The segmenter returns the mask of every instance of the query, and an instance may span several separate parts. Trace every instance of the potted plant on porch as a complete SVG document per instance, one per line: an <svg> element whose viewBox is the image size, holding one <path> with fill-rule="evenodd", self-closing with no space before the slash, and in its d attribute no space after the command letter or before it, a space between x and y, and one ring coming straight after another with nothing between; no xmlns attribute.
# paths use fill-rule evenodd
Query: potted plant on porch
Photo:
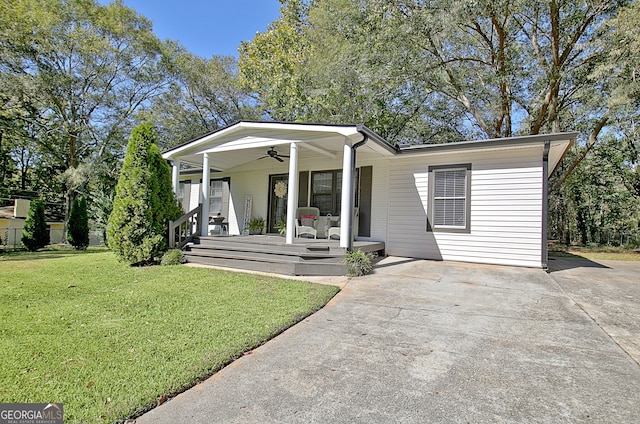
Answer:
<svg viewBox="0 0 640 424"><path fill-rule="evenodd" d="M286 222L282 220L276 224L275 228L281 236L284 236L286 233Z"/></svg>
<svg viewBox="0 0 640 424"><path fill-rule="evenodd" d="M265 224L265 220L261 217L255 217L250 220L248 224L248 228L250 236L251 235L257 235L262 234Z"/></svg>

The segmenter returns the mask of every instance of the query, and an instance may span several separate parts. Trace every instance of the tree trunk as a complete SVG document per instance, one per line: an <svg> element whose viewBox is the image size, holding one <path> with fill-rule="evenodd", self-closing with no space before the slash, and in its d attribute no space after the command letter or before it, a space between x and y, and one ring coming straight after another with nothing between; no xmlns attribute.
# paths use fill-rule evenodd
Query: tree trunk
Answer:
<svg viewBox="0 0 640 424"><path fill-rule="evenodd" d="M7 174L7 155L4 154L3 149L3 134L4 134L2 129L0 129L0 158L2 161L2 165L0 169L0 187L5 187L5 186L4 182Z"/></svg>

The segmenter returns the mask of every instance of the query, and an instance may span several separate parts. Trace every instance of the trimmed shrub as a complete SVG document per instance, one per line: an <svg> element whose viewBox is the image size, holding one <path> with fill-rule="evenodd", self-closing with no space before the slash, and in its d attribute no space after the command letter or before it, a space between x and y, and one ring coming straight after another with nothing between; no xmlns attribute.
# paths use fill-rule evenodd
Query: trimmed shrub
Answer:
<svg viewBox="0 0 640 424"><path fill-rule="evenodd" d="M48 245L50 241L50 235L46 223L44 202L41 200L31 201L29 210L26 218L21 240L26 249L30 251L35 251Z"/></svg>
<svg viewBox="0 0 640 424"><path fill-rule="evenodd" d="M167 222L180 217L182 211L172 190L171 179L171 170L155 144L156 134L150 123L144 123L135 128L128 143L123 165L116 189L113 207L107 226L107 243L120 259L134 265L142 265L155 263L167 247Z"/></svg>
<svg viewBox="0 0 640 424"><path fill-rule="evenodd" d="M181 264L186 263L186 259L184 256L182 251L178 249L169 249L162 257L160 264L164 266L171 265L177 265Z"/></svg>
<svg viewBox="0 0 640 424"><path fill-rule="evenodd" d="M89 231L87 207L86 197L82 196L73 200L69 216L67 227L67 241L77 250L83 250L87 248L89 244Z"/></svg>
<svg viewBox="0 0 640 424"><path fill-rule="evenodd" d="M371 252L364 252L360 250L354 250L347 253L345 257L345 263L347 263L349 268L348 272L350 276L362 276L367 274L372 271L373 267L373 263L377 255Z"/></svg>

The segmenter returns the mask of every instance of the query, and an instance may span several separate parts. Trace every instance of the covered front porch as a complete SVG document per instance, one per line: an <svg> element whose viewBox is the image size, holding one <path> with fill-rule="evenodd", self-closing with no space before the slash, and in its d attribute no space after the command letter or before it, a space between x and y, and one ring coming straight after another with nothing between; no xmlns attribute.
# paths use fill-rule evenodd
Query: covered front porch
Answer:
<svg viewBox="0 0 640 424"><path fill-rule="evenodd" d="M267 217L266 232L275 232L276 225L284 231L286 244L293 244L302 223L299 208L318 207L313 224L321 238L332 235L339 239L339 246L351 250L355 236L371 238L371 216L372 166L358 167L371 161L394 155L395 149L376 134L362 126L344 126L242 121L165 152L162 156L171 162L173 167L173 187L179 198L183 199L186 191L191 195L190 202L183 203L186 212L201 203L200 216L211 222L220 219L225 221L224 229L234 235L247 234L250 220L259 217ZM207 223L199 226L199 236L209 236L212 229ZM326 227L335 227L331 234L327 234ZM364 216L360 224L357 219L359 212ZM359 191L361 185L366 186L366 190Z"/></svg>

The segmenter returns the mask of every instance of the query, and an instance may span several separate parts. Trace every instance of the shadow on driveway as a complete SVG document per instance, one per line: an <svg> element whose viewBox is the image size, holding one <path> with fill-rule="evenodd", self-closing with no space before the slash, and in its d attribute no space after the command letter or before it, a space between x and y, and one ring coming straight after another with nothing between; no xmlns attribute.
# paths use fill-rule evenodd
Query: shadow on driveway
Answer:
<svg viewBox="0 0 640 424"><path fill-rule="evenodd" d="M640 365L640 262L626 261L591 261L581 258L557 258L549 263L550 275L566 293L599 326L635 361Z"/></svg>
<svg viewBox="0 0 640 424"><path fill-rule="evenodd" d="M580 268L609 268L602 264L577 255L571 255L570 257L566 256L550 256L548 263L549 271L552 272L565 270L569 269Z"/></svg>

